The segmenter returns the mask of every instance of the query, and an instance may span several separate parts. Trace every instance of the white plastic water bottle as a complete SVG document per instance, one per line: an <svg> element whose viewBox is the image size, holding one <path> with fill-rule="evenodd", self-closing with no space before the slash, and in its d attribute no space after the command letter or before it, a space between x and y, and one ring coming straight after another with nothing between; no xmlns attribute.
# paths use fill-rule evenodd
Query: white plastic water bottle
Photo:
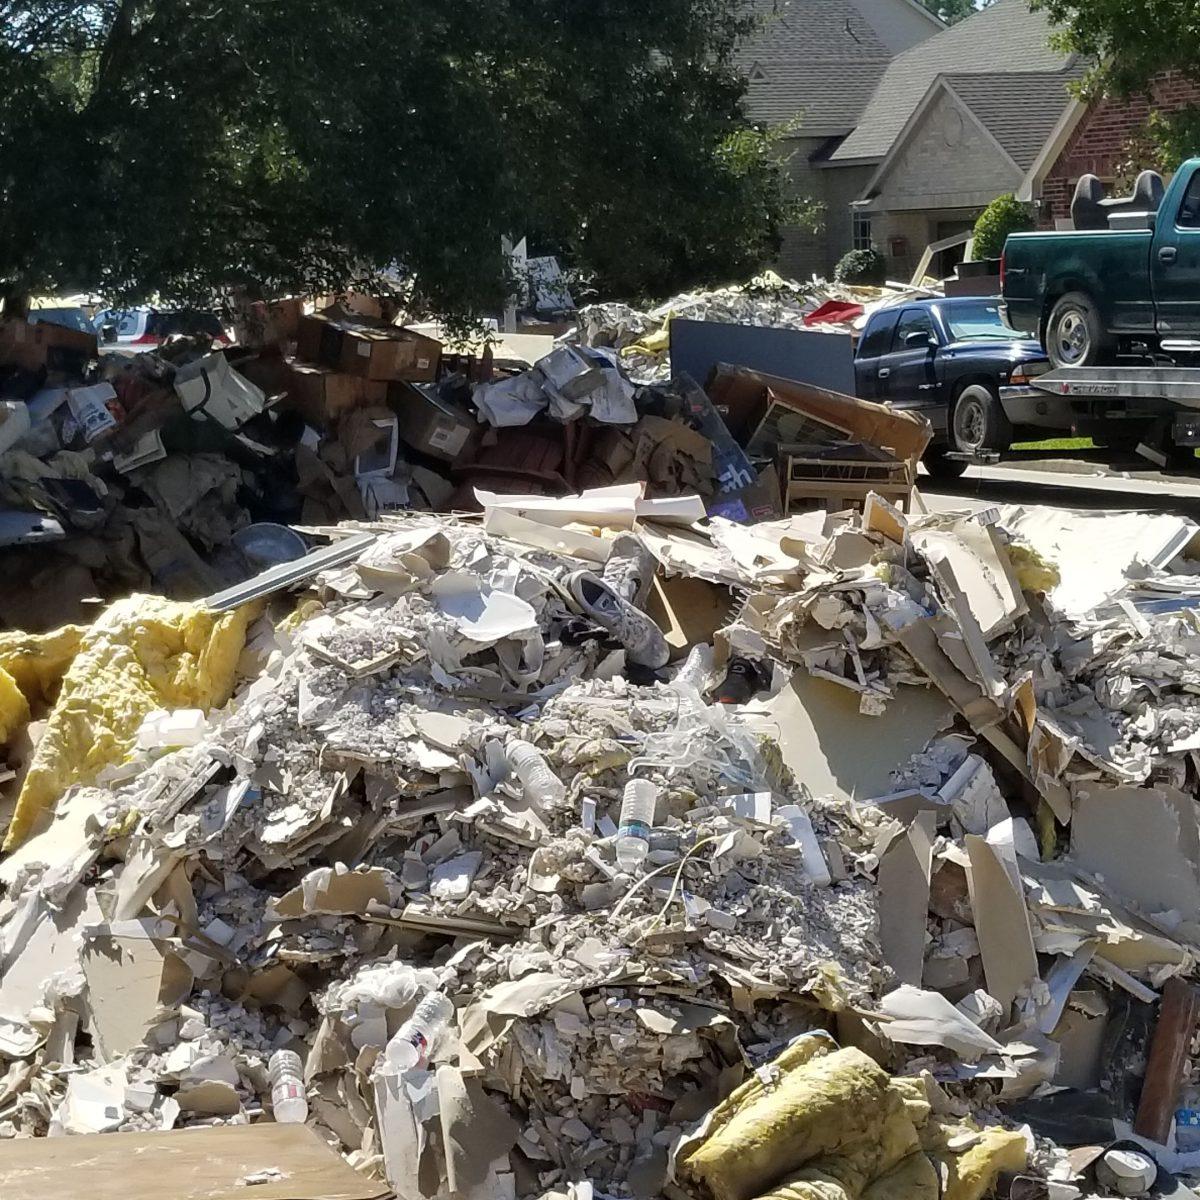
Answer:
<svg viewBox="0 0 1200 1200"><path fill-rule="evenodd" d="M672 680L669 686L682 694L700 693L702 688L712 671L713 663L713 648L706 644L697 644L690 651L687 658Z"/></svg>
<svg viewBox="0 0 1200 1200"><path fill-rule="evenodd" d="M447 1024L454 1011L452 1002L440 992L429 992L418 1004L413 1013L389 1042L385 1050L386 1060L399 1070L408 1070L423 1064L427 1059L434 1041Z"/></svg>
<svg viewBox="0 0 1200 1200"><path fill-rule="evenodd" d="M653 826L658 795L658 789L651 781L643 779L631 779L626 785L623 795L618 833L615 848L617 863L623 871L632 871L638 868L648 853L650 831Z"/></svg>
<svg viewBox="0 0 1200 1200"><path fill-rule="evenodd" d="M526 797L533 803L540 806L552 806L563 803L566 797L566 788L551 769L541 751L531 744L520 740L513 740L506 745L506 757L510 768L520 780Z"/></svg>
<svg viewBox="0 0 1200 1200"><path fill-rule="evenodd" d="M269 1076L272 1087L271 1095L274 1120L278 1123L303 1123L308 1115L308 1108L304 1084L302 1078L302 1066L300 1058L294 1051L281 1049L274 1052L269 1061Z"/></svg>

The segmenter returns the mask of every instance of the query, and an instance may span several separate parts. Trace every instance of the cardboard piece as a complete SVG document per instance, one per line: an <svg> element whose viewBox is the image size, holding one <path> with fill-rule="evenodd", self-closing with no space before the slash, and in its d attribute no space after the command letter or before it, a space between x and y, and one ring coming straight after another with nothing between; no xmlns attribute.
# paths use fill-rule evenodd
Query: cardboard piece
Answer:
<svg viewBox="0 0 1200 1200"><path fill-rule="evenodd" d="M82 375L85 364L97 356L98 346L95 334L79 331L49 322L30 323L21 321L0 322L0 362L33 371L45 369Z"/></svg>
<svg viewBox="0 0 1200 1200"><path fill-rule="evenodd" d="M353 409L386 404L388 396L387 384L335 371L327 367L293 361L288 364L286 385L288 407L299 413L307 423L321 429L327 429L344 414Z"/></svg>
<svg viewBox="0 0 1200 1200"><path fill-rule="evenodd" d="M964 839L969 858L968 885L988 991L1007 1011L1016 997L1038 978L1038 966L1029 919L1014 852L1000 838L991 833L986 837L969 834Z"/></svg>
<svg viewBox="0 0 1200 1200"><path fill-rule="evenodd" d="M89 1200L129 1200L133 1197L161 1197L173 1200L345 1200L376 1200L389 1194L388 1186L357 1173L311 1129L301 1125L263 1122L255 1125L223 1126L146 1134L98 1134L55 1139L34 1138L0 1141L0 1195L28 1200L59 1200L79 1194L81 1179L85 1179ZM239 1180L270 1167L280 1170L282 1179L248 1187Z"/></svg>
<svg viewBox="0 0 1200 1200"><path fill-rule="evenodd" d="M917 813L908 829L896 836L880 858L877 881L879 897L880 941L884 959L900 982L920 987L923 974L933 843L936 837L936 817L932 811Z"/></svg>
<svg viewBox="0 0 1200 1200"><path fill-rule="evenodd" d="M392 384L388 391L390 406L399 419L399 434L405 443L419 452L452 464L468 462L474 458L484 429L465 408L438 396L431 387L419 387L408 384Z"/></svg>
<svg viewBox="0 0 1200 1200"><path fill-rule="evenodd" d="M297 328L297 352L299 357L350 374L377 381L433 382L437 378L441 356L441 344L434 339L415 331L354 314L335 306L322 312L301 317Z"/></svg>

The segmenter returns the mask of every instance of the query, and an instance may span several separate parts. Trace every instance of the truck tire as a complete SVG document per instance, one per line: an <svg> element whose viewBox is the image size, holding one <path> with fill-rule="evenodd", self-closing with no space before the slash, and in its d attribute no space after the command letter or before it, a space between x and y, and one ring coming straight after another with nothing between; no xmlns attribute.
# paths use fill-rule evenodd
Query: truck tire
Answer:
<svg viewBox="0 0 1200 1200"><path fill-rule="evenodd" d="M961 476L969 465L965 460L952 459L945 457L949 446L940 446L927 450L922 460L926 469L931 477L935 479L952 480Z"/></svg>
<svg viewBox="0 0 1200 1200"><path fill-rule="evenodd" d="M999 397L994 388L982 383L976 383L965 386L955 400L950 416L950 430L954 448L965 453L977 453L981 451L1005 451L1011 443L1012 427L1004 413Z"/></svg>
<svg viewBox="0 0 1200 1200"><path fill-rule="evenodd" d="M1114 349L1114 341L1104 328L1098 309L1090 297L1081 292L1070 292L1061 297L1053 306L1046 326L1045 345L1048 357L1053 367L1095 366L1107 361Z"/></svg>

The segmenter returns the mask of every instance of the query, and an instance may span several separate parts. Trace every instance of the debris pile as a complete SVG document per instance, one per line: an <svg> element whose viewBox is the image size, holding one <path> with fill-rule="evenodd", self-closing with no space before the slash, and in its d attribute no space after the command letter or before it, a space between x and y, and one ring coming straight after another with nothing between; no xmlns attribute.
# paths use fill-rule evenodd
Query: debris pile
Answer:
<svg viewBox="0 0 1200 1200"><path fill-rule="evenodd" d="M399 511L477 511L476 491L559 497L615 484L644 483L651 498L698 495L711 511L747 522L779 516L790 503L782 477L870 482L883 495L908 494L909 470L867 454L837 429L838 463L812 463L812 429L802 422L777 422L778 407L756 400L734 410L702 389L720 361L698 361L669 375L667 320L684 314L747 324L798 339L839 328L837 387L850 390L851 321L862 305L818 301L821 295L770 276L748 286L676 299L654 312L654 370L643 372L620 330L602 332L591 309L557 341L546 334L501 335L472 342L444 340L442 330L393 324L394 303L365 310L361 296L314 311L295 299L258 307L242 325L247 344L229 345L210 315L199 334L172 336L145 352L97 342L96 335L48 323L3 322L0 335L0 624L32 631L88 622L104 602L141 590L192 601L234 584L270 564L302 556L322 527ZM807 343L792 353L802 376ZM873 304L903 296L875 290ZM783 455L789 442L805 454ZM818 438L826 453L831 430Z"/></svg>
<svg viewBox="0 0 1200 1200"><path fill-rule="evenodd" d="M671 377L670 348L670 321L689 320L814 332L857 332L865 326L868 317L878 308L937 294L929 289L888 285L884 287L842 284L814 279L805 284L786 280L769 271L743 285L677 295L644 312L623 303L595 303L578 310L578 332L567 336L587 346L616 349L631 378L640 383L664 382Z"/></svg>
<svg viewBox="0 0 1200 1200"><path fill-rule="evenodd" d="M0 874L0 1182L31 1159L26 1139L47 1135L172 1136L162 1131L305 1121L363 1175L402 1196L883 1197L978 1200L1000 1180L1009 1195L1134 1195L1200 1164L1192 1150L1196 947L1200 946L1200 839L1193 796L1197 774L1195 525L1179 519L1020 509L934 516L867 491L860 510L806 512L751 525L708 514L697 497L652 498L628 485L562 498L479 494L483 518L400 514L339 525L332 545L197 605L132 596L90 628L0 639L0 711L15 805ZM918 456L929 433L878 410L862 445ZM290 1169L276 1152L238 1169L264 1187ZM1106 562L1089 571L1090 521L1105 521ZM793 401L815 429L830 400L817 392Z"/></svg>

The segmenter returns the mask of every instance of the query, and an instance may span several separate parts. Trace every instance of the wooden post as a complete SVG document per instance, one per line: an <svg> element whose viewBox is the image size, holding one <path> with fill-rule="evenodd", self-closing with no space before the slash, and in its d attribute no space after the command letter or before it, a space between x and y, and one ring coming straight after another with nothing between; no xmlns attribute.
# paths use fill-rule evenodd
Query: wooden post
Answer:
<svg viewBox="0 0 1200 1200"><path fill-rule="evenodd" d="M1195 988L1177 978L1171 978L1164 987L1158 1019L1152 1037L1143 1087L1133 1130L1138 1135L1160 1144L1166 1143L1172 1126L1189 1047L1200 1011L1200 995Z"/></svg>

